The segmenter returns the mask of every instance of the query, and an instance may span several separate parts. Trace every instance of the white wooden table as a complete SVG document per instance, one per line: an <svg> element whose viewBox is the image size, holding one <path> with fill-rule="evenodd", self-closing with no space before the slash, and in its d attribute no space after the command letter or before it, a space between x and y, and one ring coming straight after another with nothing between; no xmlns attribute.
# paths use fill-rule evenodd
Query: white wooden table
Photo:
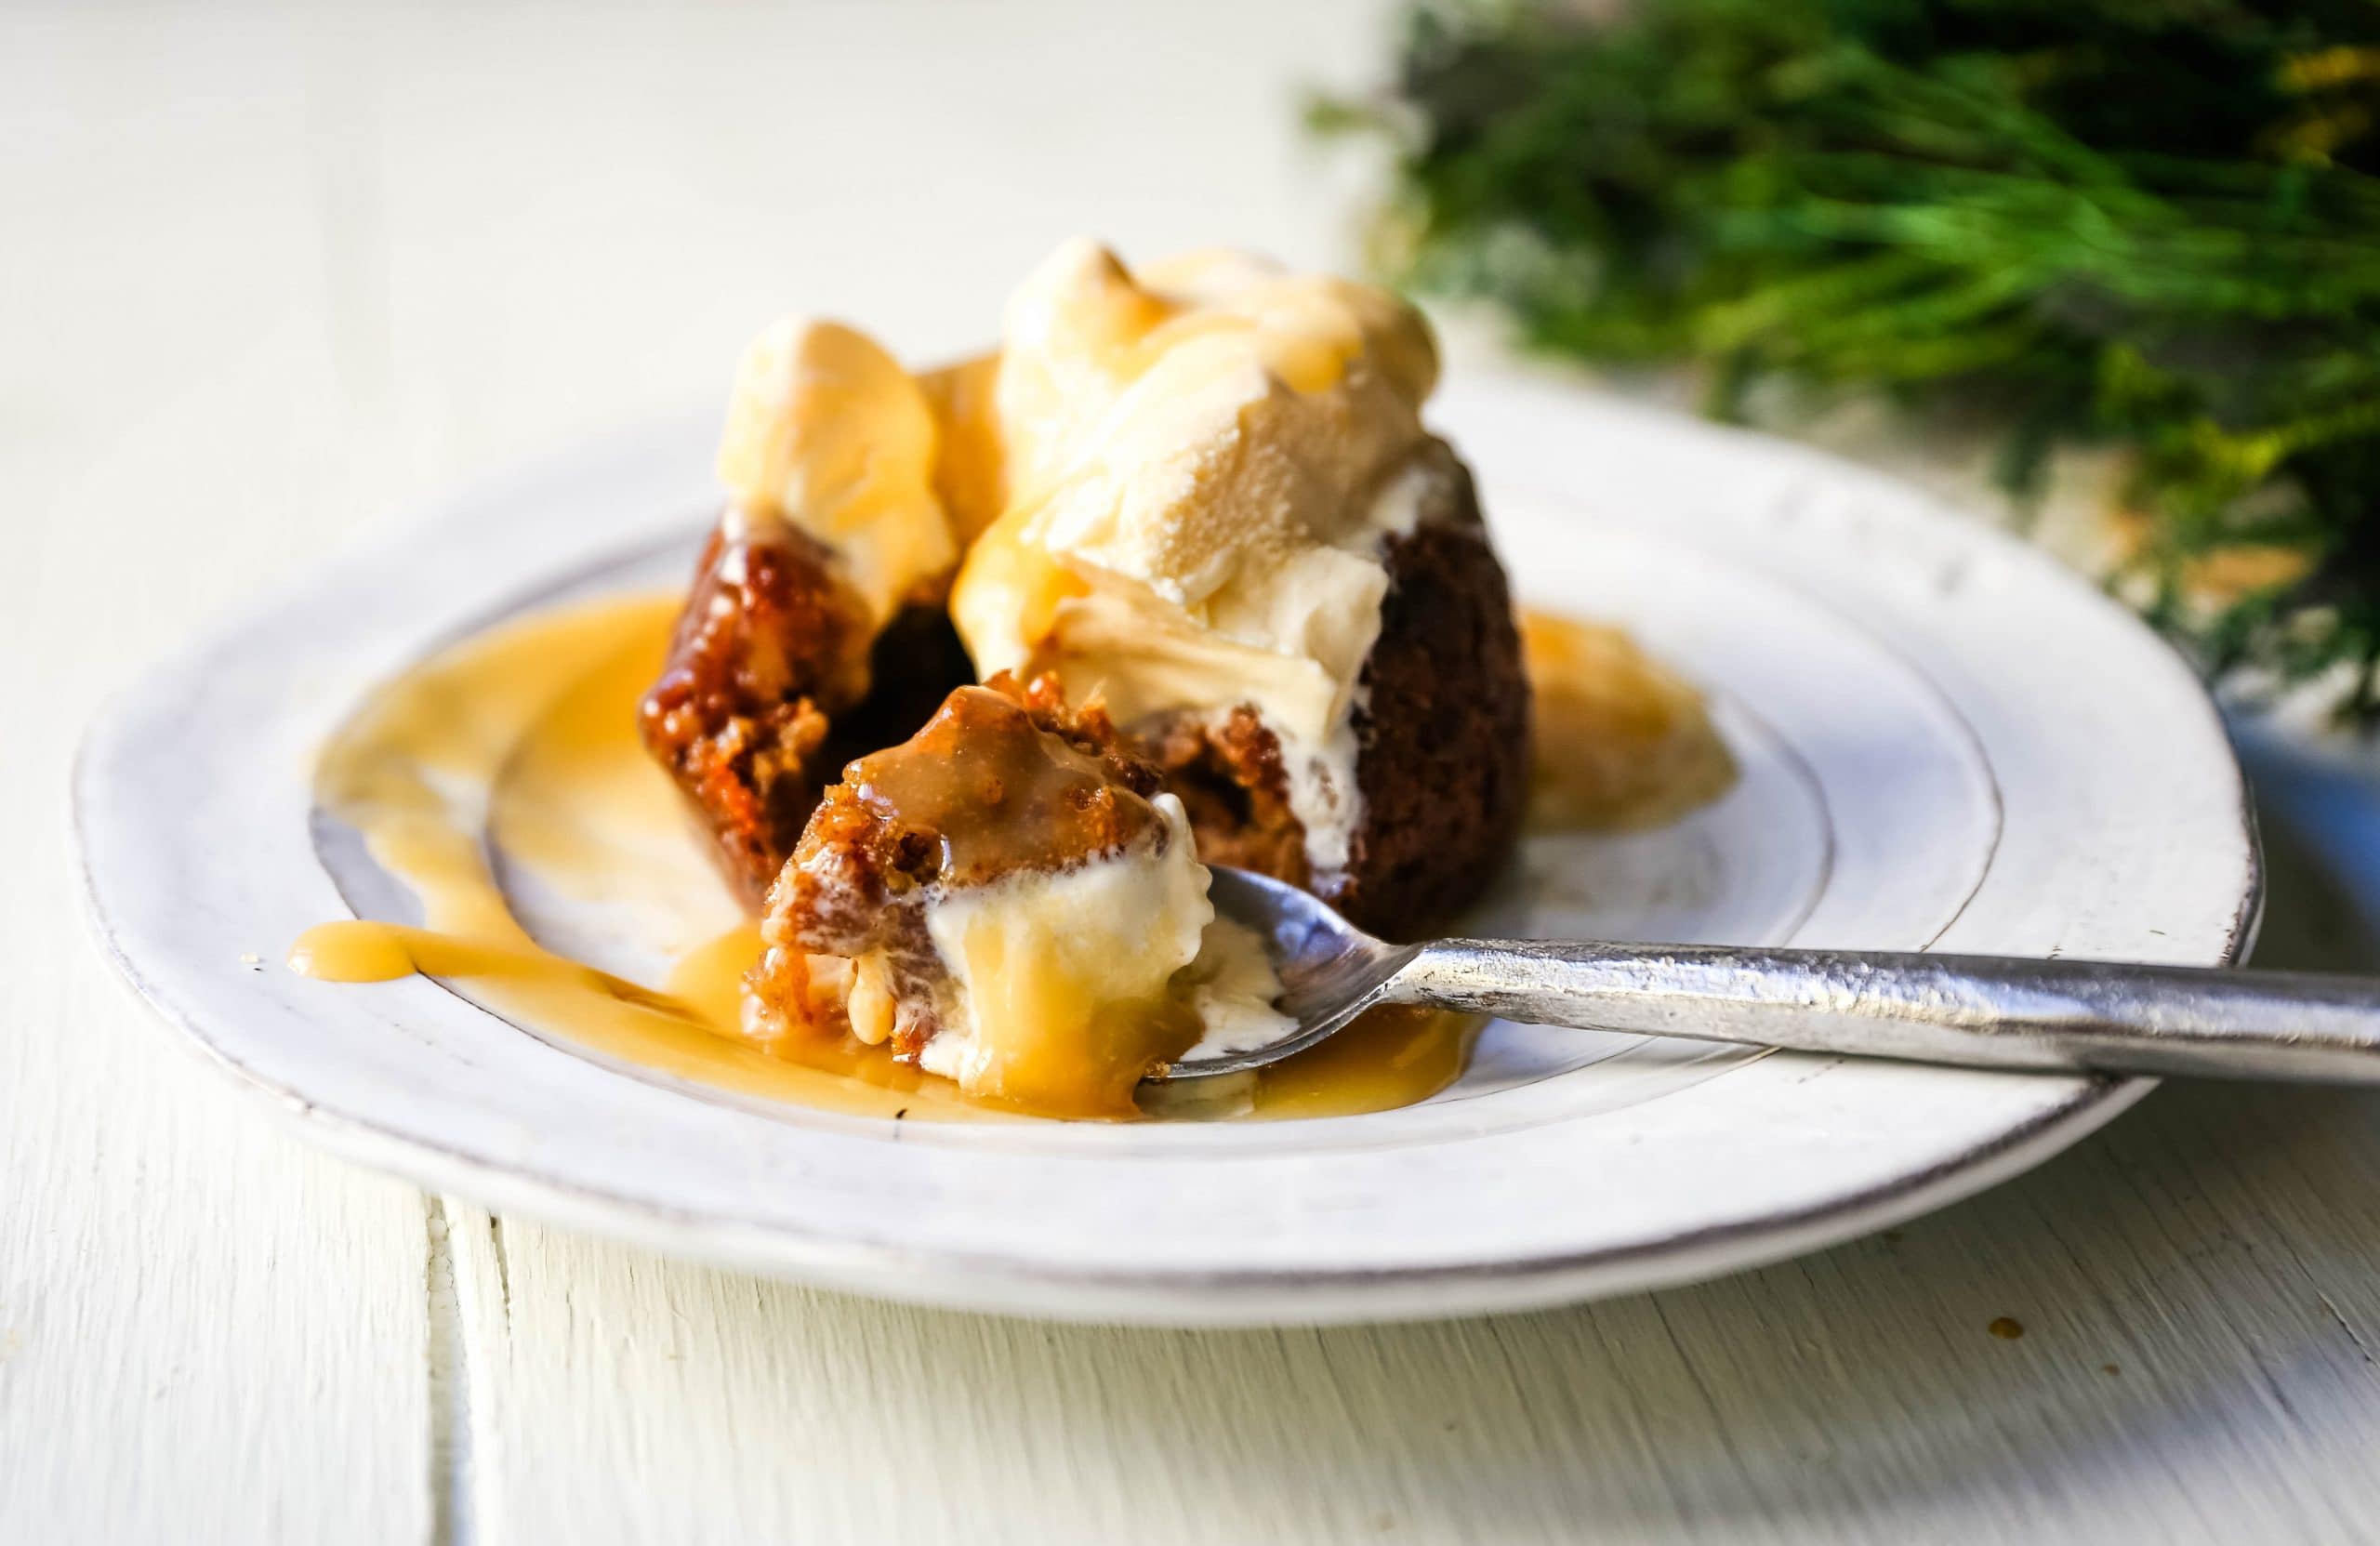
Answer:
<svg viewBox="0 0 2380 1546"><path fill-rule="evenodd" d="M913 351L980 337L1006 285L1057 235L1093 229L1139 253L1229 239L1308 262L1344 261L1350 178L1298 143L1297 86L1364 79L1386 46L1380 6L1249 0L1150 8L1078 5L840 5L803 11L137 12L90 5L0 11L0 1542L1226 1540L2355 1540L2379 1536L2380 1099L2218 1087L2172 1090L2033 1176L1903 1230L1717 1285L1543 1315L1369 1330L1189 1335L1070 1329L885 1307L681 1264L485 1213L316 1156L149 1022L83 937L62 818L71 747L97 698L199 626L458 476L644 415L715 400L744 334L788 305L849 314ZM2380 777L2280 745L2258 756L2276 867L2268 957L2297 964L2380 965Z"/></svg>

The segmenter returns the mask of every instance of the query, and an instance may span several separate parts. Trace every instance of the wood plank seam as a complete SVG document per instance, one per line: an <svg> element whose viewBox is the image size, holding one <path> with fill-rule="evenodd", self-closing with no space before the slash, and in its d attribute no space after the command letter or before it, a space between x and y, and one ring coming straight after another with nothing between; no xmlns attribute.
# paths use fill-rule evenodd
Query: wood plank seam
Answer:
<svg viewBox="0 0 2380 1546"><path fill-rule="evenodd" d="M428 1243L426 1267L429 1444L430 1546L471 1546L475 1537L471 1512L472 1443L468 1339L462 1322L451 1235L452 1222L441 1196L425 1192L423 1198Z"/></svg>

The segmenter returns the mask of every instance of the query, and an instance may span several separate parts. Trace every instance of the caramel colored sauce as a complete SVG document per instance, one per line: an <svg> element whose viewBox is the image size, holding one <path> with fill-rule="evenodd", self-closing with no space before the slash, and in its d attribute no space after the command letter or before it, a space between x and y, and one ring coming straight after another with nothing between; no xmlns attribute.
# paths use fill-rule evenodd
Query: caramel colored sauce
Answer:
<svg viewBox="0 0 2380 1546"><path fill-rule="evenodd" d="M1720 798L1737 780L1738 768L1694 687L1646 655L1622 629L1532 612L1522 616L1523 651L1532 687L1534 740L1528 826L1537 831L1573 829L1626 830L1663 825Z"/></svg>
<svg viewBox="0 0 2380 1546"><path fill-rule="evenodd" d="M860 758L846 772L860 804L906 830L932 835L942 851L937 879L953 885L976 886L1021 870L1053 870L1095 854L1121 848L1158 824L1149 801L1117 785L1098 758L1036 726L1021 704L987 687L958 689L915 737L904 744Z"/></svg>
<svg viewBox="0 0 2380 1546"><path fill-rule="evenodd" d="M520 922L486 859L478 833L486 822L550 883L575 892L632 883L637 847L696 845L665 776L636 748L632 706L659 662L679 602L669 596L600 602L547 614L471 638L384 686L329 742L316 768L317 805L356 829L377 863L414 890L424 918L417 929L362 920L317 927L292 946L290 968L329 981L387 981L401 965L456 985L469 998L514 1023L617 1059L723 1089L859 1115L930 1117L973 1114L915 1071L840 1043L809 1045L801 1061L774 1055L741 1037L731 996L652 989L545 948ZM592 822L584 828L537 797L560 786ZM714 926L687 941L678 967L703 957ZM724 901L710 880L713 922ZM542 809L542 820L504 813Z"/></svg>
<svg viewBox="0 0 2380 1546"><path fill-rule="evenodd" d="M381 688L324 747L315 774L318 807L356 830L377 864L414 891L423 916L418 928L359 919L317 926L292 945L290 969L326 981L375 984L418 972L438 979L518 1025L611 1058L735 1093L852 1114L919 1120L1013 1119L1015 1112L962 1098L955 1087L852 1038L795 1037L761 1044L742 1034L742 980L762 949L756 925L737 918L667 778L637 744L634 706L664 655L680 599L663 596L601 601L532 616L467 639ZM1196 1113L1275 1117L1345 1115L1408 1105L1436 1092L1459 1075L1478 1022L1466 1016L1403 1014L1363 1022ZM629 980L549 948L529 932L490 865L483 830L508 867L575 900L634 918L673 963L660 987Z"/></svg>
<svg viewBox="0 0 2380 1546"><path fill-rule="evenodd" d="M405 935L415 932L365 919L330 921L309 930L293 944L288 956L288 966L300 975L341 983L372 983L392 981L415 974L419 966Z"/></svg>
<svg viewBox="0 0 2380 1546"><path fill-rule="evenodd" d="M1472 1045L1487 1023L1484 1017L1400 1006L1377 1008L1316 1047L1260 1072L1251 1116L1270 1119L1334 1116L1393 1109L1412 1103L1451 1085L1467 1064Z"/></svg>

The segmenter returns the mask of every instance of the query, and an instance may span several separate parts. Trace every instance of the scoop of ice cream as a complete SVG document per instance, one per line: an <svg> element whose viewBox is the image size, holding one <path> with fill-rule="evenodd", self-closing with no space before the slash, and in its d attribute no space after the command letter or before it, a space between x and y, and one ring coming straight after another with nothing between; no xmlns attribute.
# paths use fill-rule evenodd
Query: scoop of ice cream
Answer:
<svg viewBox="0 0 2380 1546"><path fill-rule="evenodd" d="M994 351L919 372L917 380L932 409L941 437L934 482L951 528L962 547L971 545L1000 513L1005 502L1004 449L997 405L999 356Z"/></svg>
<svg viewBox="0 0 2380 1546"><path fill-rule="evenodd" d="M1386 291L1335 278L1292 275L1236 254L1200 254L1134 274L1096 244L1072 242L1048 258L1011 300L996 384L1006 507L976 543L952 593L952 614L980 670L1056 671L1073 694L1102 691L1118 719L1254 704L1281 742L1292 796L1323 872L1343 863L1354 815L1353 741L1346 729L1387 585L1382 540L1409 527L1421 505L1412 482L1439 466L1418 415L1437 374L1435 348L1420 313Z"/></svg>
<svg viewBox="0 0 2380 1546"><path fill-rule="evenodd" d="M746 521L783 520L831 548L880 627L906 599L940 582L959 554L935 487L940 437L934 414L918 382L866 336L837 323L789 317L774 324L748 345L741 360L718 456L718 472Z"/></svg>

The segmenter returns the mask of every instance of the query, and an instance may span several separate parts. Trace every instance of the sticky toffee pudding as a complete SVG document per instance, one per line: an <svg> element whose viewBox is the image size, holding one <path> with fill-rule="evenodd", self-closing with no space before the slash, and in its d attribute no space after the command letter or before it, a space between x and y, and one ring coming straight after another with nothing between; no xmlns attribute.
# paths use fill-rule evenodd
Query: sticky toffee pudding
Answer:
<svg viewBox="0 0 2380 1546"><path fill-rule="evenodd" d="M484 760L487 779L570 766L553 747L641 742L652 788L674 797L747 919L689 951L668 989L642 989L549 951L518 923L468 838L428 866L393 834L432 820L409 785L430 723L368 708L324 759L325 807L364 832L377 857L425 894L425 928L318 932L293 963L330 977L451 971L552 1018L573 992L609 998L582 1040L741 1088L768 1066L898 1095L899 1109L1129 1117L1145 1075L1193 1048L1257 1045L1287 1030L1262 944L1208 903L1209 865L1246 865L1315 891L1370 931L1410 938L1440 925L1498 873L1531 805L1531 664L1580 656L1578 641L1532 625L1529 654L1467 469L1421 421L1438 360L1421 315L1386 290L1210 253L1131 271L1093 243L1054 252L1015 293L995 353L914 376L853 328L795 318L766 329L740 362L717 465L728 499L672 616L640 601L635 638L573 622L569 674L550 683L575 739L552 742L517 680L490 712L527 746ZM1413 1015L1384 1019L1248 1083L1235 1109L1278 1115L1367 1109L1423 1098L1457 1075L1473 1026ZM1659 699L1650 731L1592 690L1557 700L1567 722L1636 730L1670 760L1634 783L1615 752L1602 784L1686 783L1675 727L1708 729L1649 665L1632 680ZM473 688L468 649L390 693ZM590 820L650 819L649 788L622 786ZM461 949L451 918L478 919L496 947ZM1689 769L1707 796L1725 755ZM717 1057L687 1050L685 1035L723 1042ZM1539 756L1538 806L1554 807Z"/></svg>

